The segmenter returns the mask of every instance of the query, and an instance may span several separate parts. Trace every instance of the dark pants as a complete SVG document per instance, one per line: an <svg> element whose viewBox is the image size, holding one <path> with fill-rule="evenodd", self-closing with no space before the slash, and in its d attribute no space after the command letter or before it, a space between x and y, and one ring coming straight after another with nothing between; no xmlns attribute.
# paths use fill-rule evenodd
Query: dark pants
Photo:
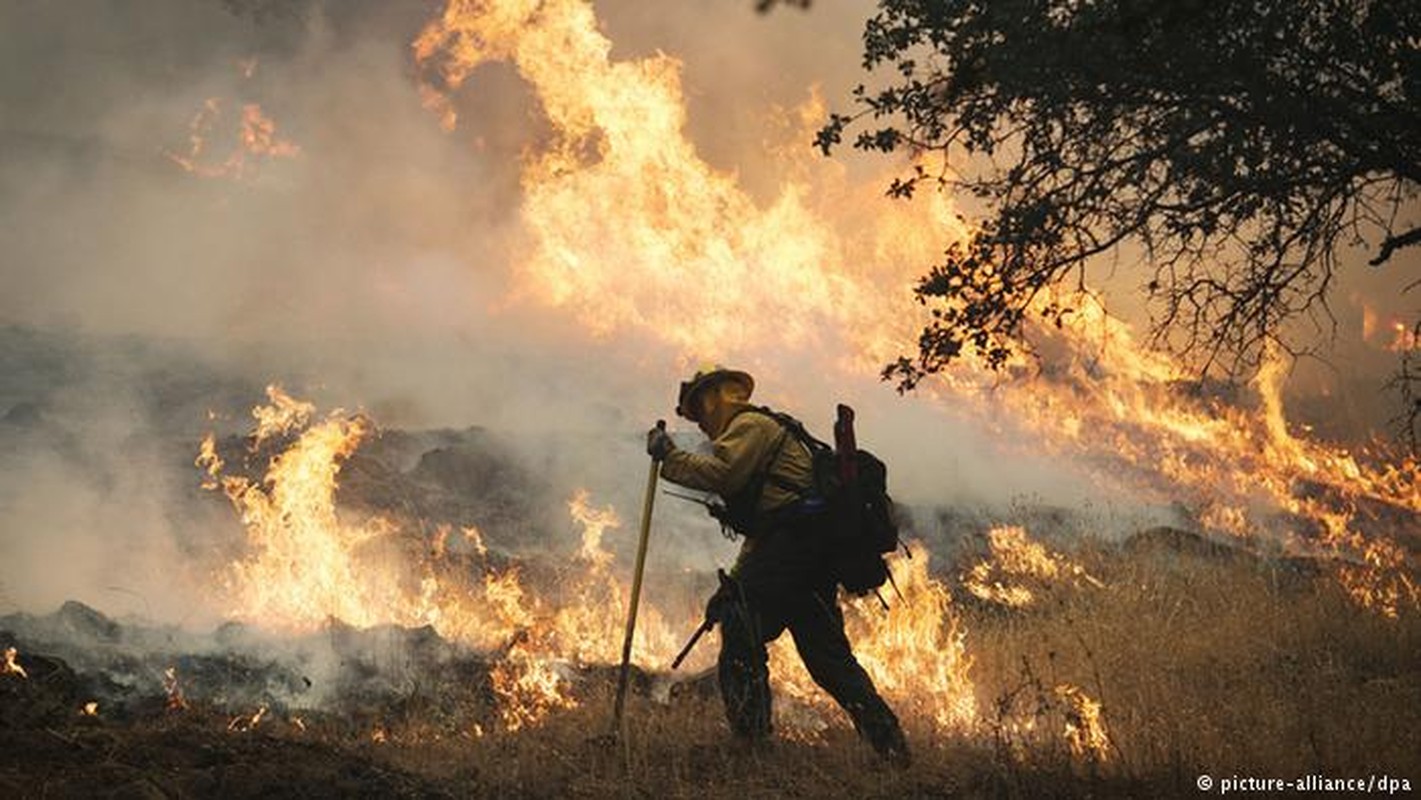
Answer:
<svg viewBox="0 0 1421 800"><path fill-rule="evenodd" d="M783 525L762 540L739 563L734 575L739 594L723 611L721 623L722 646L718 662L718 679L730 727L737 736L753 739L763 738L771 731L771 701L766 644L788 629L811 677L849 714L858 732L883 756L907 756L900 724L852 653L837 600L836 580L830 565L823 532L815 530L814 517Z"/></svg>

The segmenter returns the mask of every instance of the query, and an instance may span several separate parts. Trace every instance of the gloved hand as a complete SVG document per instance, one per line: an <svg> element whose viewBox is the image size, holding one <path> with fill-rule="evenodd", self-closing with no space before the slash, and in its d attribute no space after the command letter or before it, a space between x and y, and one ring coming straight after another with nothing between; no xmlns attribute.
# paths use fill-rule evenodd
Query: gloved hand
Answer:
<svg viewBox="0 0 1421 800"><path fill-rule="evenodd" d="M706 607L705 618L708 622L719 623L725 620L735 609L739 601L739 588L734 579L730 577L723 569L717 571L720 582L719 587L709 600Z"/></svg>
<svg viewBox="0 0 1421 800"><path fill-rule="evenodd" d="M664 427L652 427L647 434L647 453L656 460L664 460L669 453L677 448Z"/></svg>
<svg viewBox="0 0 1421 800"><path fill-rule="evenodd" d="M708 601L705 612L705 621L718 624L728 617L733 611L735 599L732 593L723 585Z"/></svg>

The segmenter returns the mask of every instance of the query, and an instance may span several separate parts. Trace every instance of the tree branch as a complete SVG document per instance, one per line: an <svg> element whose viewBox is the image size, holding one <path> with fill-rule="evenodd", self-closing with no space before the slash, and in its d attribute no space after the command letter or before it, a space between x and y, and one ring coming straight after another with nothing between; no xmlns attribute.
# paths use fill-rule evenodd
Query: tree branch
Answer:
<svg viewBox="0 0 1421 800"><path fill-rule="evenodd" d="M1415 245L1421 244L1421 226L1402 234L1390 236L1383 241L1379 255L1368 263L1372 266L1379 266L1390 259L1396 250Z"/></svg>

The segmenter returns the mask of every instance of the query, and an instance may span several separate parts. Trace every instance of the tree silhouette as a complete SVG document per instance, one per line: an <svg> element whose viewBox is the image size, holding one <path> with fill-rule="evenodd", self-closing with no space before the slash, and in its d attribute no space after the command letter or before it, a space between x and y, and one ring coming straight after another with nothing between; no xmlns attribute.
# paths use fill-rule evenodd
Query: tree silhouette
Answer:
<svg viewBox="0 0 1421 800"><path fill-rule="evenodd" d="M827 155L851 131L856 149L944 156L893 181L890 194L907 196L926 183L968 192L988 209L970 240L950 248L919 282L915 294L933 312L915 353L885 368L904 390L971 350L996 365L1029 342L1028 317L1059 325L1083 291L1092 257L1131 243L1144 252L1156 341L1196 360L1202 370L1248 368L1280 337L1282 323L1305 314L1332 325L1327 303L1342 245L1368 244L1374 266L1384 265L1400 249L1421 243L1421 228L1405 218L1421 182L1421 2L1402 0L882 0L864 32L866 70L892 69L880 87L856 89L852 114L834 113L815 141Z"/></svg>

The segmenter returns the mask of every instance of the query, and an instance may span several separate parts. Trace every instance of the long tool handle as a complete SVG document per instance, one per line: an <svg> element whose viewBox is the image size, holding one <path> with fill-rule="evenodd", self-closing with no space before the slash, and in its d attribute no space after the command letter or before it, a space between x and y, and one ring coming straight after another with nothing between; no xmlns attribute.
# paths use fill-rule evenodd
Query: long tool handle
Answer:
<svg viewBox="0 0 1421 800"><path fill-rule="evenodd" d="M613 734L620 733L630 670L630 660L649 539L650 526L660 463L659 459L653 457L649 471L642 513L639 541L629 602L629 611L625 630L614 710ZM665 420L658 420L657 428L664 430Z"/></svg>
<svg viewBox="0 0 1421 800"><path fill-rule="evenodd" d="M700 639L713 628L715 624L713 621L707 620L696 630L672 662L670 669L674 671L679 668L680 664L687 658Z"/></svg>

